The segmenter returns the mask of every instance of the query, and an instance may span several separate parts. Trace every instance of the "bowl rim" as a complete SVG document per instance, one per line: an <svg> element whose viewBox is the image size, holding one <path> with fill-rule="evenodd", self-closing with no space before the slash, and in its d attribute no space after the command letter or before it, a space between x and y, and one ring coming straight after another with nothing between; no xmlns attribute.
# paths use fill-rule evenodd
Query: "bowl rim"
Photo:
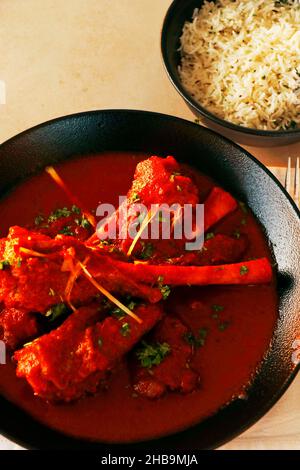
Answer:
<svg viewBox="0 0 300 470"><path fill-rule="evenodd" d="M212 121L219 126L227 128L239 133L263 137L267 137L280 138L290 136L294 136L300 134L300 128L281 130L266 130L251 128L244 126L238 125L224 119L220 118L208 110L193 98L183 85L180 79L173 73L171 63L168 56L167 47L167 41L169 33L169 27L173 20L173 15L179 5L182 3L181 0L173 0L166 13L161 30L161 52L165 70L170 81L178 93L191 108L197 113ZM184 22L189 20L185 19Z"/></svg>
<svg viewBox="0 0 300 470"><path fill-rule="evenodd" d="M289 194L277 178L272 174L270 170L248 151L225 137L212 130L196 124L189 120L166 114L151 111L127 109L119 109L109 109L85 111L62 116L52 119L31 127L19 133L0 144L1 150L11 143L23 136L57 123L98 114L102 115L109 114L131 114L131 115L155 117L170 121L177 122L197 128L201 127L204 132L209 134L240 151L262 170L266 174L285 196L293 213L295 213L300 223L300 211L295 203ZM157 449L157 445L166 444L165 449L175 449L177 444L170 446L170 441L174 438L180 439L181 435L187 432L191 432L200 425L198 423L180 431L163 436L159 438L131 443L105 443L87 439L70 436L65 434L42 423L23 410L16 404L10 401L10 405L17 409L29 419L34 421L34 423L50 432L72 443L80 449L89 448L95 449L100 446L105 445L107 449L131 449L135 450L148 449ZM213 446L207 449L216 449L240 435L261 419L277 402L284 394L296 377L300 369L300 362L289 373L287 378L278 389L276 393L255 413L245 421L243 425L223 438L216 441ZM1 434L12 441L28 449L43 449L46 447L38 447L33 443L31 437L27 440L24 438L25 432L22 430L16 434L4 429L1 424L0 429ZM203 420L206 421L214 417L214 415ZM1 395L5 401L9 401Z"/></svg>

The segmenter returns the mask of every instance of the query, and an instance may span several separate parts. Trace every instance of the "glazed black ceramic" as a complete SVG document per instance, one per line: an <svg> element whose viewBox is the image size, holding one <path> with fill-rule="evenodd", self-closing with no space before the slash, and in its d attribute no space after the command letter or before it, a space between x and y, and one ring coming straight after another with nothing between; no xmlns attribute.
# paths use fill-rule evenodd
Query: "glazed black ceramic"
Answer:
<svg viewBox="0 0 300 470"><path fill-rule="evenodd" d="M300 227L299 212L287 194L275 178L254 158L245 151L213 132L193 123L169 116L139 111L109 110L78 114L51 121L29 130L11 139L0 146L0 195L5 193L24 179L42 170L45 166L82 155L82 166L86 155L108 150L137 151L162 155L173 155L179 160L188 163L214 179L238 198L247 202L264 227L278 265L278 286L280 298L280 315L270 350L250 390L248 400L236 400L212 417L183 432L157 440L129 445L130 449L193 449L214 448L236 436L264 415L283 393L296 375L297 369L292 360L292 344L300 330L299 302L300 296L300 274L299 251ZM27 448L48 449L89 449L108 450L108 445L76 440L49 429L39 423L2 397L0 401L1 428L4 434Z"/></svg>
<svg viewBox="0 0 300 470"><path fill-rule="evenodd" d="M233 140L243 144L255 146L271 146L286 145L300 140L300 129L296 129L284 131L265 131L252 129L236 125L219 118L208 111L195 101L185 89L181 83L178 71L178 67L180 63L180 54L178 50L180 45L180 38L185 21L191 21L195 8L200 8L204 0L174 0L169 9L165 18L162 31L161 43L163 59L168 76L175 88L195 115L200 118L203 123L221 134Z"/></svg>

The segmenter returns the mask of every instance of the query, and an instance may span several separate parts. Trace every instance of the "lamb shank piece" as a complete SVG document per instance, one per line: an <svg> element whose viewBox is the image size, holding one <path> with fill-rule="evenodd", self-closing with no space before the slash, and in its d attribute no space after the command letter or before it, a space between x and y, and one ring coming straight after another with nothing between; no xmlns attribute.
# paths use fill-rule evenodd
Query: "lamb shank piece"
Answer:
<svg viewBox="0 0 300 470"><path fill-rule="evenodd" d="M173 258L169 258L162 261L155 256L151 260L151 264L158 264L162 265L166 264L179 265L204 266L233 263L242 259L242 257L246 250L248 243L247 237L241 235L239 239L221 234L211 235L211 237L204 242L202 250L192 251L185 251L180 256Z"/></svg>
<svg viewBox="0 0 300 470"><path fill-rule="evenodd" d="M122 226L122 239L111 240L112 244L125 254L129 254L136 259L146 259L150 258L157 263L163 263L170 258L176 259L184 254L186 239L174 239L174 225L180 218L185 204L190 204L194 209L199 202L198 189L190 177L184 175L180 166L172 156L165 158L153 156L137 164L132 185L127 194L127 199L109 219L110 223ZM139 218L150 218L157 219L156 223L162 222L166 214L158 207L150 207L163 204L168 206L177 205L177 211L170 211L169 215L172 226L170 239L162 239L161 235L158 239L143 239L143 236L139 237L132 248L133 238L129 234L131 225L136 224L137 214L135 209L140 204L144 205L149 213L141 214ZM229 213L235 210L237 206L236 200L228 193L220 188L214 187L204 204L204 228L199 226L198 231L206 231ZM97 233L99 237L108 232L108 224L100 227ZM97 235L91 238L91 243L97 243ZM144 231L148 231L146 222ZM116 232L119 237L121 232Z"/></svg>
<svg viewBox="0 0 300 470"><path fill-rule="evenodd" d="M101 381L105 380L108 372L112 370L120 360L161 318L163 312L161 305L139 305L134 312L144 321L140 324L130 317L120 318L108 317L101 321L101 312L96 305L89 307L82 307L72 314L60 327L46 335L40 337L30 344L14 354L14 358L17 362L17 376L26 379L33 389L35 395L47 400L68 402L77 399L86 393L95 393Z"/></svg>
<svg viewBox="0 0 300 470"><path fill-rule="evenodd" d="M25 311L44 313L51 306L64 301L65 289L76 259L82 260L87 256L92 255L85 245L81 243L73 237L60 235L55 239L18 227L12 227L8 234L4 256L8 261L8 265L0 271L0 301L8 308L19 308ZM108 291L119 293L120 295L127 294L155 302L161 299L161 295L158 289L153 289L130 280L114 267L112 257L101 256L97 256L98 280ZM98 292L93 285L81 276L74 285L72 292L72 302L76 306L90 301Z"/></svg>

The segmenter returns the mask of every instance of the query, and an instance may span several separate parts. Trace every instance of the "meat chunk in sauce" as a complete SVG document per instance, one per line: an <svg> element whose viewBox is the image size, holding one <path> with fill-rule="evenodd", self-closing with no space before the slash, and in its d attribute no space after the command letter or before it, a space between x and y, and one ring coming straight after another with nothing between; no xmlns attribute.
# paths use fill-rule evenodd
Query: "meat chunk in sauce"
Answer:
<svg viewBox="0 0 300 470"><path fill-rule="evenodd" d="M66 286L70 275L70 264L90 254L85 246L72 237L61 236L56 240L19 227L12 227L6 240L6 258L9 254L10 265L5 269L0 271L0 301L8 308L19 308L24 310L43 313L50 307L60 302L64 298ZM152 301L158 301L161 297L159 290L138 284L120 273L114 268L111 258L101 256L95 259L98 281L109 291L121 294L128 294ZM91 283L81 276L74 285L72 292L72 302L76 305L88 302L99 293ZM23 247L28 252L22 252Z"/></svg>
<svg viewBox="0 0 300 470"><path fill-rule="evenodd" d="M199 202L198 189L189 177L183 175L179 164L171 155L163 159L156 156L152 156L137 165L132 185L128 193L128 199L132 202L138 199L148 207L152 204L159 204L164 203L170 205L176 203L181 205L186 204L190 204L194 205Z"/></svg>
<svg viewBox="0 0 300 470"><path fill-rule="evenodd" d="M108 317L100 322L101 313L97 307L83 307L69 317L60 327L41 337L14 354L14 358L17 362L17 376L25 378L33 389L35 395L48 400L59 401L71 401L89 392L95 392L99 384L120 360L159 320L162 314L162 309L160 305L150 306L140 305L135 311L144 321L140 324L130 317L123 319Z"/></svg>
<svg viewBox="0 0 300 470"><path fill-rule="evenodd" d="M39 326L37 320L37 315L33 313L25 311L20 309L13 308L5 309L0 312L0 339L6 343L7 347L13 350L17 347L25 343L28 339L33 338L37 336L39 332Z"/></svg>
<svg viewBox="0 0 300 470"><path fill-rule="evenodd" d="M135 360L133 370L133 382L135 391L142 396L152 399L158 398L164 394L167 390L176 391L183 393L190 393L199 385L199 377L197 373L191 369L190 363L193 355L193 349L187 340L188 336L188 329L180 320L169 315L165 317L156 327L142 346L147 354L147 347L154 347L164 345L168 352L158 365L154 365L148 364L144 364ZM143 350L141 352L137 351L136 353L140 359L142 358Z"/></svg>

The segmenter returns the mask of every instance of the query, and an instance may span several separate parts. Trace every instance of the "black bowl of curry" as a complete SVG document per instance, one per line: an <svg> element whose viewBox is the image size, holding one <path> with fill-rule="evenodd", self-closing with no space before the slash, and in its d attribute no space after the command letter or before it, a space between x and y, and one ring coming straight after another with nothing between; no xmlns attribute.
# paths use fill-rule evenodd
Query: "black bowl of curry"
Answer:
<svg viewBox="0 0 300 470"><path fill-rule="evenodd" d="M0 338L6 349L6 362L0 365L1 425L3 434L27 448L46 449L200 449L215 448L240 433L264 415L285 391L298 371L295 350L300 333L298 306L300 292L299 243L300 232L299 212L287 193L266 168L244 150L211 131L189 122L169 116L139 111L108 110L83 113L56 119L24 132L0 146L1 229L0 250ZM187 250L187 235L175 238L175 226L187 205L204 208L201 246ZM154 221L162 228L167 218L172 228L168 237L151 237ZM138 223L131 211L138 202L145 210L139 209ZM99 224L100 216L111 209L104 224ZM161 204L173 209L164 213ZM117 227L115 232L107 232L108 227Z"/></svg>

